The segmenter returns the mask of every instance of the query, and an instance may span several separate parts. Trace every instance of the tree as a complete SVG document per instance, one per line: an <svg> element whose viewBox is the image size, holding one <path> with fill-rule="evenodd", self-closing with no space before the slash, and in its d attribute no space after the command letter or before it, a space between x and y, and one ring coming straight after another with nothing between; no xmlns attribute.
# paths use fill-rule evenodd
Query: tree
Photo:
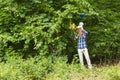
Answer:
<svg viewBox="0 0 120 80"><path fill-rule="evenodd" d="M76 53L76 41L70 36L72 32L73 33L69 26L70 22L74 22L77 25L79 21L83 21L85 23L85 27L88 31L89 32L88 43L88 48L90 49L90 53L93 57L103 57L103 58L107 56L109 57L114 53L118 54L119 52L119 47L118 49L119 43L119 31L118 33L119 27L119 19L118 17L120 16L117 9L112 7L115 7L120 4L116 1L111 6L112 1L110 0L107 2L103 0L106 3L102 3L102 1L98 1L90 0L92 1L82 0L66 0L62 1L54 0L4 0L0 0L0 11L1 9L0 16L0 46L0 52L2 57L4 52L5 55L20 55L24 57L22 58L26 58L30 55L35 56L39 54L40 56L57 55L68 55L71 62L72 56ZM85 16L86 17L80 19L79 14L84 12ZM72 16L72 18L69 18L70 13ZM13 51L17 54L13 54L12 52ZM102 7L98 7L101 6L102 4ZM113 38L110 37L113 36Z"/></svg>

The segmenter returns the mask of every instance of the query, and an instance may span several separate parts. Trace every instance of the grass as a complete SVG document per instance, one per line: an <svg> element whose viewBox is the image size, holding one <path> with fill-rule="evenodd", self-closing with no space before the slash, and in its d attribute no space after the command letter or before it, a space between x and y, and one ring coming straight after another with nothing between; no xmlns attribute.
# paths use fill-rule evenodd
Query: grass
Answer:
<svg viewBox="0 0 120 80"><path fill-rule="evenodd" d="M120 80L120 66L114 65L109 65L99 66L93 65L93 69L91 70L87 69L87 68L82 66L78 63L74 63L68 64L66 63L67 59L64 57L58 57L54 58L54 62L53 60L50 56L50 58L42 58L40 59L36 58L32 58L25 60L24 60L17 58L17 59L12 57L8 59L10 60L5 63L1 62L0 65L0 80Z"/></svg>
<svg viewBox="0 0 120 80"><path fill-rule="evenodd" d="M100 68L95 67L91 70L85 68L81 68L77 66L79 65L72 65L68 67L66 68L68 69L63 68L60 70L58 70L55 74L54 72L50 74L48 74L48 77L47 75L46 80L120 80L120 67L116 66L104 66L98 67Z"/></svg>

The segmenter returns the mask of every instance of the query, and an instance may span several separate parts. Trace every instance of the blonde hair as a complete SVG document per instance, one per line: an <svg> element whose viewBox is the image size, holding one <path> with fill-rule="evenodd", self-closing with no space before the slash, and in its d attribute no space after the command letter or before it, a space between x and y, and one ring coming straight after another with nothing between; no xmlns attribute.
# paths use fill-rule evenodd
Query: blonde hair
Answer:
<svg viewBox="0 0 120 80"><path fill-rule="evenodd" d="M72 30L76 30L77 29L75 24L73 23L70 25Z"/></svg>

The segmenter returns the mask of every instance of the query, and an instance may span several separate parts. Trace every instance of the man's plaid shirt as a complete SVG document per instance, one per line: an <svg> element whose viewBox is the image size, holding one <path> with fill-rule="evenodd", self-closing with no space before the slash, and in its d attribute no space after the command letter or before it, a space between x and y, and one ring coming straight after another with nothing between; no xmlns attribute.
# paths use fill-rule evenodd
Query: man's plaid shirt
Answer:
<svg viewBox="0 0 120 80"><path fill-rule="evenodd" d="M78 49L82 49L87 47L86 41L86 37L87 31L85 30L82 31L82 36L79 36L78 34L77 39L78 39L77 43Z"/></svg>

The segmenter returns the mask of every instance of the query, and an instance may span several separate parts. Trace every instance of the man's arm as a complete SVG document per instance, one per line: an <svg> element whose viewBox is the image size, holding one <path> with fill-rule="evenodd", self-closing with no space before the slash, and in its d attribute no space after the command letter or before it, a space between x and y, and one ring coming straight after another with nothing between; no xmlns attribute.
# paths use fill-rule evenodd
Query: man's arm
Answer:
<svg viewBox="0 0 120 80"><path fill-rule="evenodd" d="M88 33L84 28L83 31L85 34L89 34Z"/></svg>
<svg viewBox="0 0 120 80"><path fill-rule="evenodd" d="M83 29L83 37L86 38L86 34L88 34L88 32L87 31Z"/></svg>

